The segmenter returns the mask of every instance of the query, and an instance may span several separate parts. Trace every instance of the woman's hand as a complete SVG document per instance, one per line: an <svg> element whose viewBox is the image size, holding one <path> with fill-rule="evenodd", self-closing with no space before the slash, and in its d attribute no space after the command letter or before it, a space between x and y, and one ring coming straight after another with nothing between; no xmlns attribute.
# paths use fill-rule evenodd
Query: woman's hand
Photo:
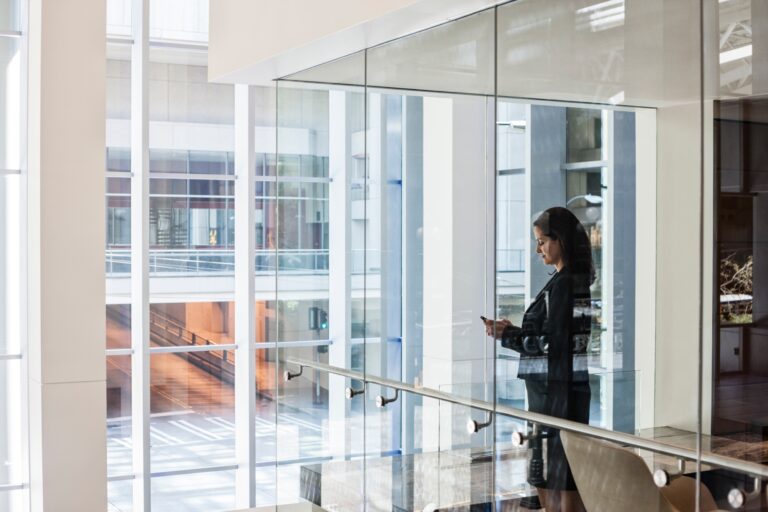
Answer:
<svg viewBox="0 0 768 512"><path fill-rule="evenodd" d="M486 329L486 333L488 336L492 336L497 339L501 338L506 328L513 325L510 321L506 319L495 320L491 319L483 319Z"/></svg>

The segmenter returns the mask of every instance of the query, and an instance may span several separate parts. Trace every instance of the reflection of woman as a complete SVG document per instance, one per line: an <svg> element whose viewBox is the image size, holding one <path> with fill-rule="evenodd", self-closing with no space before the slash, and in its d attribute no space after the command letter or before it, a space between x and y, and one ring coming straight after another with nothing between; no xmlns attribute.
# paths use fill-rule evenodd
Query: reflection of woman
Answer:
<svg viewBox="0 0 768 512"><path fill-rule="evenodd" d="M487 333L501 339L502 346L518 351L521 355L518 378L525 380L530 410L588 424L590 393L585 354L591 323L589 287L595 278L589 238L584 228L575 216L565 208L555 207L547 210L534 221L533 228L537 246L536 250L545 264L554 266L556 271L525 312L521 326L515 326L507 320L485 321ZM584 509L562 447L558 431L549 428L547 447L547 468L545 489L539 489L539 495L547 511L580 511Z"/></svg>

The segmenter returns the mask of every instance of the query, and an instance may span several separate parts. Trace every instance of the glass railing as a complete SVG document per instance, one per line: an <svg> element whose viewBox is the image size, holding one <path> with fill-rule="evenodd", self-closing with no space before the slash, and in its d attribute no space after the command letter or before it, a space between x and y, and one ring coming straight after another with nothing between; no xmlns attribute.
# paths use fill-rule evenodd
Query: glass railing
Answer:
<svg viewBox="0 0 768 512"><path fill-rule="evenodd" d="M643 405L635 401L632 413L635 427L628 431L617 430L616 419L598 414L622 399L618 390L640 392L643 384L638 372L604 371L588 375L594 401L588 422L557 417L531 411L525 395L526 383L519 379L493 383L451 384L432 389L297 358L284 361L289 371L313 371L346 380L352 409L357 411L366 440L365 469L341 460L333 462L333 470L323 462L313 469L324 486L328 479L350 478L360 480L354 488L359 490L365 481L365 502L392 510L435 510L493 502L530 500L542 483L531 479L537 455L545 460L556 435L587 509L601 509L599 504L626 499L612 490L621 488L624 496L638 493L647 503L637 510L724 510L737 509L758 510L766 492L762 482L768 471L761 463L721 449L726 440L672 427L642 428ZM517 390L520 402L505 398L494 400L494 389ZM317 506L330 506L318 494ZM747 449L754 455L754 444ZM693 506L699 498L701 507Z"/></svg>

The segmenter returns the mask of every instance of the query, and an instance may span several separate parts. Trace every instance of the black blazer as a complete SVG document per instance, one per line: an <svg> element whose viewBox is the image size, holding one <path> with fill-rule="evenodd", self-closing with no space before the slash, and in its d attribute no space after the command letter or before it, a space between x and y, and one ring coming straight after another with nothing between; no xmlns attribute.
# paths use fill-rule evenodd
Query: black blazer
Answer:
<svg viewBox="0 0 768 512"><path fill-rule="evenodd" d="M547 381L548 387L560 384L587 381L586 350L592 324L591 303L588 276L573 275L566 267L554 275L539 293L525 312L521 327L509 326L502 335L501 342L502 346L516 351L521 354L518 378Z"/></svg>

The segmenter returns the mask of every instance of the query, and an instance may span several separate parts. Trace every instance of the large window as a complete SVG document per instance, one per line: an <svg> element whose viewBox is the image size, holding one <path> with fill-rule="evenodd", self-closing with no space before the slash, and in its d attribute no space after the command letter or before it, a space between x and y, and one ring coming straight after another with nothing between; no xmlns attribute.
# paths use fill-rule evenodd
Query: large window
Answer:
<svg viewBox="0 0 768 512"><path fill-rule="evenodd" d="M27 506L26 490L29 480L26 468L27 455L25 442L27 421L25 416L27 361L23 356L26 352L26 341L23 337L24 304L22 295L24 246L25 240L23 181L24 171L22 167L24 146L23 131L25 113L22 93L25 82L23 74L25 56L22 50L26 36L22 18L23 2L16 0L0 1L0 99L0 192L0 417L4 419L0 423L0 510L25 510Z"/></svg>

